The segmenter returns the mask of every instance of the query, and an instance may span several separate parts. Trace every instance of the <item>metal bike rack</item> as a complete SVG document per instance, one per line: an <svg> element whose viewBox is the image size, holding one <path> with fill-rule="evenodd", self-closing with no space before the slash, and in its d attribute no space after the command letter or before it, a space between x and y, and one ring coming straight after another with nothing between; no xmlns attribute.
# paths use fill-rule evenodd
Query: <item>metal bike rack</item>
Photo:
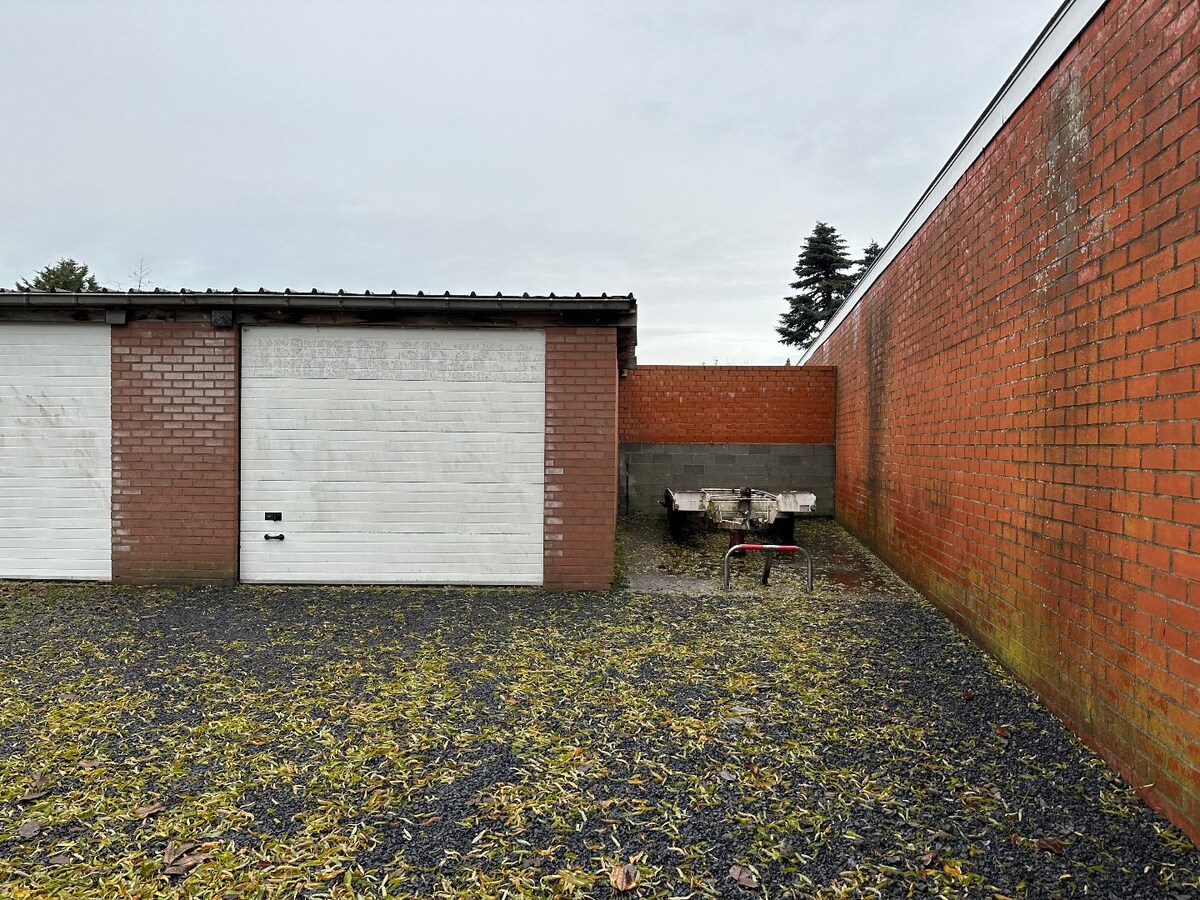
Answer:
<svg viewBox="0 0 1200 900"><path fill-rule="evenodd" d="M762 578L762 584L767 586L773 558L775 552L798 552L804 554L806 561L806 588L810 593L813 588L813 568L811 555L804 548L793 545L738 544L729 548L723 558L723 589L728 591L730 579L730 558L737 551L763 551L765 555L765 563Z"/></svg>

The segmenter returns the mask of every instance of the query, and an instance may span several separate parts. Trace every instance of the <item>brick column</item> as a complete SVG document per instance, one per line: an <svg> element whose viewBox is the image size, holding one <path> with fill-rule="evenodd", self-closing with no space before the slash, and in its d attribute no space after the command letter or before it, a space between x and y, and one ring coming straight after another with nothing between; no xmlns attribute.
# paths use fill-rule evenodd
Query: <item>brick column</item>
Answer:
<svg viewBox="0 0 1200 900"><path fill-rule="evenodd" d="M208 322L134 322L112 329L112 484L113 580L119 582L231 582L237 579L238 539L238 332L234 329L215 330Z"/></svg>
<svg viewBox="0 0 1200 900"><path fill-rule="evenodd" d="M547 587L578 589L605 589L612 583L617 503L617 381L616 334L612 328L563 327L546 329L546 389L544 583Z"/></svg>

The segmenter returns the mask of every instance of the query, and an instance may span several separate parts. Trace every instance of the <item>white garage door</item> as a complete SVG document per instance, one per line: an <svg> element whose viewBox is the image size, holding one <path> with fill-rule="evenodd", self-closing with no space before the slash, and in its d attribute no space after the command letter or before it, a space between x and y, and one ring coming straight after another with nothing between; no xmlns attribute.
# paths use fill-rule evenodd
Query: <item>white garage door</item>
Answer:
<svg viewBox="0 0 1200 900"><path fill-rule="evenodd" d="M253 582L540 584L542 579L544 493L545 346L542 332L342 327L253 326L243 329L241 432L241 578Z"/></svg>
<svg viewBox="0 0 1200 900"><path fill-rule="evenodd" d="M107 580L111 577L111 483L110 326L82 324L20 324L0 322L0 578Z"/></svg>

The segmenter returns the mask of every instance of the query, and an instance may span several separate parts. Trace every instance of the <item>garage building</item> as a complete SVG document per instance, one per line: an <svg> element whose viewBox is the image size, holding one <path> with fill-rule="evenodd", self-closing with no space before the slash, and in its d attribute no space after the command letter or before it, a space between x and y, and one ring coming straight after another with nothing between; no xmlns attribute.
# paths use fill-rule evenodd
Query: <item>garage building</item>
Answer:
<svg viewBox="0 0 1200 900"><path fill-rule="evenodd" d="M633 297L478 296L265 292L7 293L0 298L0 578L65 578L135 582L225 582L522 584L595 590L611 582L617 499L617 392L619 376L634 365L637 305Z"/></svg>

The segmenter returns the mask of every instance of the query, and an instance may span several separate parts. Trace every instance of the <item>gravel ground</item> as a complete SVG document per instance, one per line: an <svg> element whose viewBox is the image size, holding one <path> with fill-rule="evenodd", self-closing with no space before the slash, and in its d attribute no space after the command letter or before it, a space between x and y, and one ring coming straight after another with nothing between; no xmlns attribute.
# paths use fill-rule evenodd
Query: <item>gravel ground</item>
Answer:
<svg viewBox="0 0 1200 900"><path fill-rule="evenodd" d="M802 522L797 539L816 550L818 585L810 596L792 565L776 565L769 587L758 586L759 558L740 560L730 594L720 592L721 537L698 535L672 546L658 520L632 520L623 529L626 587L602 595L507 589L263 588L139 589L92 585L0 583L0 896L11 897L889 897L1196 897L1200 891L1200 855L1019 687L832 522Z"/></svg>

